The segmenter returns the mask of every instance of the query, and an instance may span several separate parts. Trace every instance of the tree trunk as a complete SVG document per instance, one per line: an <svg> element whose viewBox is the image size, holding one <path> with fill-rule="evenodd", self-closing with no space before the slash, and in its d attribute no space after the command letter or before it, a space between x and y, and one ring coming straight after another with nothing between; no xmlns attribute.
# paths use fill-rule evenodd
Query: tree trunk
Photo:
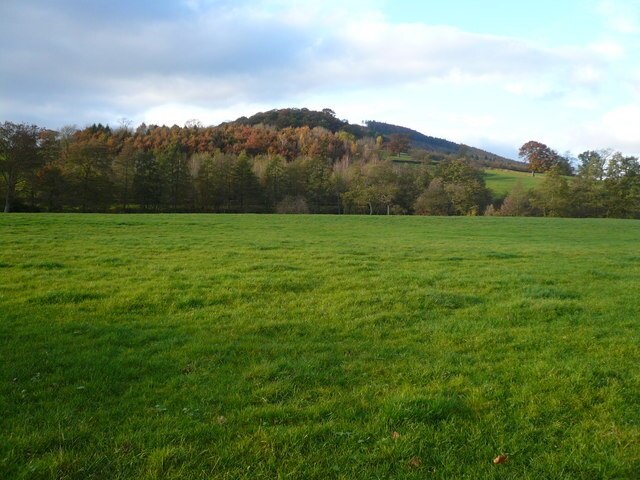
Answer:
<svg viewBox="0 0 640 480"><path fill-rule="evenodd" d="M15 186L15 185L7 184L7 188L5 200L4 213L10 213L13 206L13 197Z"/></svg>
<svg viewBox="0 0 640 480"><path fill-rule="evenodd" d="M128 207L128 164L125 169L125 176L124 193L123 206L123 210L126 214Z"/></svg>
<svg viewBox="0 0 640 480"><path fill-rule="evenodd" d="M372 205L371 203L367 204L369 205L369 215L372 215L373 214L373 210Z"/></svg>
<svg viewBox="0 0 640 480"><path fill-rule="evenodd" d="M387 215L390 215L390 206L391 205L387 204Z"/></svg>
<svg viewBox="0 0 640 480"><path fill-rule="evenodd" d="M6 195L4 210L4 213L10 213L12 204L11 206L12 201L11 196L10 189L8 189Z"/></svg>

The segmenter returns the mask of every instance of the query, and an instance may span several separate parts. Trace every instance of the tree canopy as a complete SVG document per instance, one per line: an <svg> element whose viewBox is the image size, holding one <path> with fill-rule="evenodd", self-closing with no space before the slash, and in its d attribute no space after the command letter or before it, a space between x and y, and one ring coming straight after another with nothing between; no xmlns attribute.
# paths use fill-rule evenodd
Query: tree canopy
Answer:
<svg viewBox="0 0 640 480"><path fill-rule="evenodd" d="M332 131L321 126L277 127L261 124L231 123L209 128L191 120L185 127L144 125L133 128L125 122L118 128L97 124L81 129L65 127L55 132L24 124L5 123L0 126L0 193L5 197L5 210L35 211L216 212L290 212L384 214L481 215L486 211L506 215L526 215L640 217L640 168L637 158L607 151L588 151L578 155L577 175L569 179L569 158L538 142L527 142L520 151L534 172L546 172L537 190L514 189L505 199L493 197L485 185L481 162L471 148L449 155L414 149L404 136L358 136L346 130ZM324 110L321 115L338 121L332 111ZM394 154L407 149L410 154L397 158Z"/></svg>

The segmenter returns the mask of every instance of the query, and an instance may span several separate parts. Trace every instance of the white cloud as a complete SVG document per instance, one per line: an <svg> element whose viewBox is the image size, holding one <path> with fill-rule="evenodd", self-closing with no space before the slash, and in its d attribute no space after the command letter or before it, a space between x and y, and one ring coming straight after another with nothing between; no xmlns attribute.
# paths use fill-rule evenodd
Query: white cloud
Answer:
<svg viewBox="0 0 640 480"><path fill-rule="evenodd" d="M510 82L505 85L505 90L513 95L533 97L538 99L550 96L554 94L556 87L549 81L530 79L532 80L525 80Z"/></svg>
<svg viewBox="0 0 640 480"><path fill-rule="evenodd" d="M603 76L602 70L592 65L584 65L578 67L574 69L572 76L575 83L581 85L587 85L587 86L599 84L602 80Z"/></svg>
<svg viewBox="0 0 640 480"><path fill-rule="evenodd" d="M625 51L624 46L620 43L616 41L605 39L601 40L593 43L589 46L593 52L599 55L606 60L619 60L625 56Z"/></svg>
<svg viewBox="0 0 640 480"><path fill-rule="evenodd" d="M640 3L636 0L601 0L598 5L597 9L600 14L603 15L609 28L618 33L627 34L634 34L640 32L639 18Z"/></svg>
<svg viewBox="0 0 640 480"><path fill-rule="evenodd" d="M640 115L640 103L620 106L605 112L594 120L586 122L583 128L573 132L571 142L580 147L575 151L583 151L587 149L593 149L612 148L621 151L626 154L640 155L640 138L637 131L637 126Z"/></svg>

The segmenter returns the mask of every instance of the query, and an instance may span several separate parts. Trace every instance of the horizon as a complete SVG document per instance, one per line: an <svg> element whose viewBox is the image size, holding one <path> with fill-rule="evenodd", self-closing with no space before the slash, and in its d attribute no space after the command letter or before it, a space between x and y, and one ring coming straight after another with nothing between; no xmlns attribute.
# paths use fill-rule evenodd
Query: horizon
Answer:
<svg viewBox="0 0 640 480"><path fill-rule="evenodd" d="M365 118L403 126L427 135L479 148L516 160L518 147L530 140L538 140L562 153L609 148L637 156L640 152L640 138L633 127L640 115L640 71L637 66L640 31L640 0L569 0L558 6L547 0L532 5L506 5L496 0L479 5L467 0L445 5L417 5L409 1L311 1L301 5L289 0L228 1L224 0L143 1L132 5L122 0L85 3L74 0L21 2L9 0L0 5L0 36L6 48L0 53L0 107L4 120L36 124L53 130L69 124L85 125L100 123L116 126L123 117L135 124L180 125L194 119L211 126L257 113L282 108L333 109L337 117L359 125Z"/></svg>

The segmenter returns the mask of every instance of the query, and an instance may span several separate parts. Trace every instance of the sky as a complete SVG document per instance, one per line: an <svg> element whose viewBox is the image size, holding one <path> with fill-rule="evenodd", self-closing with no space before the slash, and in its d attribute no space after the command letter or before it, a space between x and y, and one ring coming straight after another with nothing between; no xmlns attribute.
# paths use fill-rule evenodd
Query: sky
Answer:
<svg viewBox="0 0 640 480"><path fill-rule="evenodd" d="M179 125L193 119L210 126L275 108L333 109L339 118L355 123L371 119L405 126L430 135L486 149L516 159L518 147L531 139L542 142L562 153L608 148L637 156L640 150L640 0L544 0L516 2L512 0L453 0L445 1L374 0L0 0L0 121L26 122L53 129L75 124L80 127L99 122L116 126L122 122Z"/></svg>

